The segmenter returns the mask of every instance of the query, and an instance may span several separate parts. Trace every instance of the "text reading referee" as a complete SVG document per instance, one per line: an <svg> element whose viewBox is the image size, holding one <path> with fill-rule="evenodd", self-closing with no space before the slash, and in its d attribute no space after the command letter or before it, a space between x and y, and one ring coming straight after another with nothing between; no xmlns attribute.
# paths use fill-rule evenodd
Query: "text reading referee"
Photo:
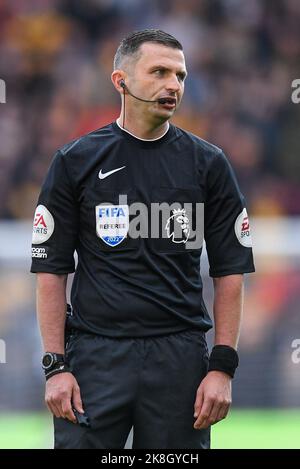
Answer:
<svg viewBox="0 0 300 469"><path fill-rule="evenodd" d="M55 155L43 185L34 217L31 271L37 273L37 311L44 349L43 366L46 376L46 404L54 416L55 448L123 448L132 425L134 430L133 448L210 448L210 426L227 416L231 400L231 381L238 363L237 346L241 318L243 273L254 271L248 218L243 199L231 168L222 150L196 136L169 123L182 98L187 74L182 46L174 37L160 30L145 30L132 33L122 41L115 55L112 82L122 98L122 108L118 120L65 145ZM204 334L213 326L203 301L200 271L201 247L188 246L187 240L193 227L196 203L204 204L204 234L214 286L215 347L209 357ZM167 223L161 222L158 236L130 236L129 226L133 218L130 208L136 202L150 208L159 204L180 204L170 211ZM65 338L67 275L75 271L67 323L68 331ZM185 204L193 206L189 215L183 208ZM75 270L74 250L78 253L78 264ZM182 230L181 239L175 232L179 224ZM120 202L119 195L126 196L125 203Z"/></svg>

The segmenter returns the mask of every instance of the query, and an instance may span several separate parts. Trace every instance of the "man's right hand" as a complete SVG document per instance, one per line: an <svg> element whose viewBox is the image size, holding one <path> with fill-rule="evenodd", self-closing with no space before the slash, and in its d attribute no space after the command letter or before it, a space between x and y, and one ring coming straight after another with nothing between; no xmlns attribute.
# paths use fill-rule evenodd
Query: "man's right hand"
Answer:
<svg viewBox="0 0 300 469"><path fill-rule="evenodd" d="M79 413L84 413L79 386L74 376L69 372L63 372L55 375L47 380L46 384L45 399L46 404L51 413L57 417L67 418L74 423L78 422L72 410L72 404Z"/></svg>

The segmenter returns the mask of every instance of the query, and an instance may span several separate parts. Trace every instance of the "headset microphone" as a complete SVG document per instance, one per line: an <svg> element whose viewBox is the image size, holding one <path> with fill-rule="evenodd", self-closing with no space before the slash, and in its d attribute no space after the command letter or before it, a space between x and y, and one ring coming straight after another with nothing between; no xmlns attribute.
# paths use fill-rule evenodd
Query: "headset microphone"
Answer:
<svg viewBox="0 0 300 469"><path fill-rule="evenodd" d="M165 104L168 102L169 98L159 98L156 100L146 100L138 97L132 94L129 90L127 86L124 81L125 80L121 80L119 84L124 90L126 89L129 94L136 99L137 99L144 102L150 102L154 103L157 102L160 104ZM171 96L170 98L172 98Z"/></svg>

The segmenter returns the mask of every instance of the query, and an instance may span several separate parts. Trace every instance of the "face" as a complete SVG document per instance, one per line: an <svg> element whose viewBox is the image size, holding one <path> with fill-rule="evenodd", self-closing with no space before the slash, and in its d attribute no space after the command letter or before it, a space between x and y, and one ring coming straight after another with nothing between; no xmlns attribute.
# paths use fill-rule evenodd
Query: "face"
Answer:
<svg viewBox="0 0 300 469"><path fill-rule="evenodd" d="M137 96L145 99L156 100L159 98L168 98L168 102L164 104L156 103L144 103L131 97L131 102L134 106L138 105L143 113L164 120L169 119L174 113L182 98L184 90L184 83L187 73L185 63L184 55L181 50L154 43L144 43L140 48L140 55L129 70L128 76L125 81L130 91Z"/></svg>

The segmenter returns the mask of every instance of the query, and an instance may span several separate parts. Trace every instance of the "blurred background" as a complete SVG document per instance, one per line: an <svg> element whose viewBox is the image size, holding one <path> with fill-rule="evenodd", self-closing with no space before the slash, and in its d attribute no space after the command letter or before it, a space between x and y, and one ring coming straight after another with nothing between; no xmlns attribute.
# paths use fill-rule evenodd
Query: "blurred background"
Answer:
<svg viewBox="0 0 300 469"><path fill-rule="evenodd" d="M56 149L73 138L112 122L118 115L121 102L110 81L113 57L120 40L133 29L160 28L172 34L183 44L189 76L182 105L172 122L223 148L235 170L251 216L257 273L247 276L244 319L239 349L241 364L233 384L233 405L230 417L213 428L212 447L220 448L299 448L300 409L300 356L295 345L300 346L300 133L300 106L291 102L292 81L300 77L300 1L293 0L150 0L0 0L0 78L6 82L6 102L0 105L0 448L47 448L53 445L51 420L43 404L44 380L40 367L41 347L35 315L35 275L29 274L31 229L32 219L41 183ZM201 272L205 283L207 304L211 309L212 285L205 258Z"/></svg>

